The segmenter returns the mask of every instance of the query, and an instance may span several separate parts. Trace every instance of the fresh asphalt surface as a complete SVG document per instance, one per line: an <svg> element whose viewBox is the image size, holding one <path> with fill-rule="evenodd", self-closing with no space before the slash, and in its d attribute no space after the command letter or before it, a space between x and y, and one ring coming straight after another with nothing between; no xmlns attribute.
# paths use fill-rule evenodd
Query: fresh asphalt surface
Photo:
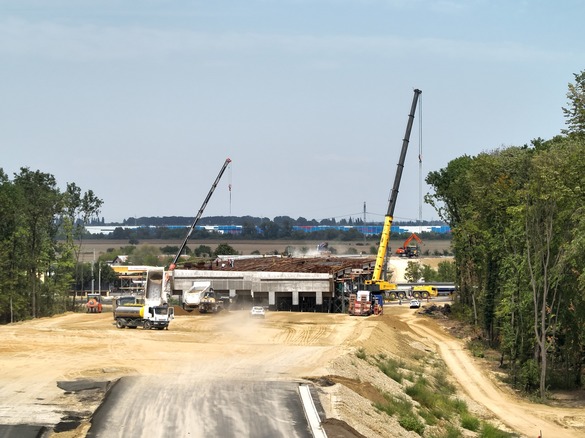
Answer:
<svg viewBox="0 0 585 438"><path fill-rule="evenodd" d="M306 418L299 394L299 383L274 381L263 382L247 381L199 381L193 378L164 380L148 376L123 377L110 391L104 402L94 415L87 437L130 438L174 436L195 438L206 437L238 438L242 437L269 438L285 437L298 438L312 438L312 434Z"/></svg>

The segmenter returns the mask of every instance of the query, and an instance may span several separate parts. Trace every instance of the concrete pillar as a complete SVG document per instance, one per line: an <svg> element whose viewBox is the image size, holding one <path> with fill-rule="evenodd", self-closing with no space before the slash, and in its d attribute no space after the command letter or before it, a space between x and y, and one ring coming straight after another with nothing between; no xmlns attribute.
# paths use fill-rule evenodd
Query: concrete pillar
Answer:
<svg viewBox="0 0 585 438"><path fill-rule="evenodd" d="M323 291L316 291L316 305L318 306L323 304Z"/></svg>
<svg viewBox="0 0 585 438"><path fill-rule="evenodd" d="M236 296L236 290L234 289L229 289L229 297L231 298L235 298Z"/></svg>
<svg viewBox="0 0 585 438"><path fill-rule="evenodd" d="M300 310L299 301L299 292L297 291L293 291L292 294L292 309L290 310L297 312Z"/></svg>
<svg viewBox="0 0 585 438"><path fill-rule="evenodd" d="M268 292L269 300L269 306L276 306L275 292L274 291L270 291Z"/></svg>

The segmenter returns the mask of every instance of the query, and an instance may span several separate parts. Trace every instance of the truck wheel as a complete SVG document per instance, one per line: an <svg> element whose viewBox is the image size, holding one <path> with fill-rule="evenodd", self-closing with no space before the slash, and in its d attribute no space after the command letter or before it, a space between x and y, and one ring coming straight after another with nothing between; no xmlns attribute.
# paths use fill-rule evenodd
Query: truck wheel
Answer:
<svg viewBox="0 0 585 438"><path fill-rule="evenodd" d="M421 295L423 299L424 297L425 299L429 297L429 293L425 291L424 292L423 291Z"/></svg>
<svg viewBox="0 0 585 438"><path fill-rule="evenodd" d="M123 321L119 319L117 321L116 319L116 324L117 328L121 329L125 328L125 325Z"/></svg>
<svg viewBox="0 0 585 438"><path fill-rule="evenodd" d="M145 321L143 325L143 329L148 330L150 330L152 328L152 324L151 321L147 321L149 320Z"/></svg>

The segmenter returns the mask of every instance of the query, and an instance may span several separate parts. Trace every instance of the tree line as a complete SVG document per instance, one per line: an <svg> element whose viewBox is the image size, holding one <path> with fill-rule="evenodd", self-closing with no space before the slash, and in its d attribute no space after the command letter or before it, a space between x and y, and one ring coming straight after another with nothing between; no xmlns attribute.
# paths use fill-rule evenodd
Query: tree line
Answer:
<svg viewBox="0 0 585 438"><path fill-rule="evenodd" d="M459 312L481 329L488 344L501 352L501 365L508 368L511 381L526 390L535 391L544 399L548 388L576 388L581 387L585 354L585 148L585 72L581 72L569 86L567 108L563 108L567 129L550 140L535 139L529 145L502 148L472 156L462 156L450 161L445 168L429 173L425 181L434 189L426 198L450 227L460 293Z"/></svg>
<svg viewBox="0 0 585 438"><path fill-rule="evenodd" d="M83 283L91 267L84 270L84 265L80 263L80 250L84 234L84 225L99 213L102 202L91 190L84 192L74 183L68 183L64 191L60 190L53 175L23 167L11 181L0 167L0 255L0 319L2 323L50 315L72 309L74 303L69 300L69 291Z"/></svg>

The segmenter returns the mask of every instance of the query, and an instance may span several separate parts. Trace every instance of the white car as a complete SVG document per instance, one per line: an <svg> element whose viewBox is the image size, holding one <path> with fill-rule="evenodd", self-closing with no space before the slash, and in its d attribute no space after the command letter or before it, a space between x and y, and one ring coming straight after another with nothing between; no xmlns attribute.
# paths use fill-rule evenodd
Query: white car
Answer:
<svg viewBox="0 0 585 438"><path fill-rule="evenodd" d="M420 308L421 304L419 300L417 299L412 299L410 302L410 307L411 309L416 308Z"/></svg>
<svg viewBox="0 0 585 438"><path fill-rule="evenodd" d="M254 317L263 318L265 317L265 311L263 307L259 306L254 306L250 311L250 317Z"/></svg>

